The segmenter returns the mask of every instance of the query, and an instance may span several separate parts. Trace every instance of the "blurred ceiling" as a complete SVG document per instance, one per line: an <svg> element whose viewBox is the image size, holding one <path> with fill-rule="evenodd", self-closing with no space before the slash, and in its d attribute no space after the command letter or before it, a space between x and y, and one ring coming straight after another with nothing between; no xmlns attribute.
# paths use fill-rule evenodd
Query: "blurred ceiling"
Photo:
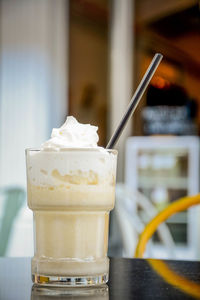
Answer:
<svg viewBox="0 0 200 300"><path fill-rule="evenodd" d="M178 63L184 63L185 66L194 73L199 73L200 67L200 8L200 2L196 0L133 0L135 8L133 12L135 19L134 29L136 33L136 42L139 42L144 49L161 52L169 59ZM113 0L71 0L70 2L71 14L72 16L90 24L94 27L108 30L110 8Z"/></svg>
<svg viewBox="0 0 200 300"><path fill-rule="evenodd" d="M137 24L145 24L150 22L154 22L165 17L188 9L195 5L198 5L199 1L197 0L138 0L133 0L134 5L136 13L132 12L135 16L135 20ZM108 19L109 8L111 7L114 0L71 0L70 5L72 8L74 14L84 16L101 23Z"/></svg>
<svg viewBox="0 0 200 300"><path fill-rule="evenodd" d="M151 28L155 31L159 33L168 38L176 38L179 36L193 32L199 33L200 29L200 12L199 7L198 5L194 5L192 6L187 8L186 10L177 12L172 14L157 21L151 23Z"/></svg>
<svg viewBox="0 0 200 300"><path fill-rule="evenodd" d="M136 16L136 23L147 23L155 21L159 19L161 19L172 14L186 10L191 7L199 3L198 2L197 0L144 0L135 0L134 2L137 13Z"/></svg>
<svg viewBox="0 0 200 300"><path fill-rule="evenodd" d="M155 0L143 0L141 1L136 1L136 4L139 4L138 10L146 12L148 9L148 4L152 4L152 9L153 13L148 13L146 17L139 21L136 25L136 37L141 47L154 51L158 51L162 52L164 56L174 62L179 63L185 67L188 71L198 76L200 75L200 10L198 1L174 0L161 1ZM161 8L156 8L157 4Z"/></svg>

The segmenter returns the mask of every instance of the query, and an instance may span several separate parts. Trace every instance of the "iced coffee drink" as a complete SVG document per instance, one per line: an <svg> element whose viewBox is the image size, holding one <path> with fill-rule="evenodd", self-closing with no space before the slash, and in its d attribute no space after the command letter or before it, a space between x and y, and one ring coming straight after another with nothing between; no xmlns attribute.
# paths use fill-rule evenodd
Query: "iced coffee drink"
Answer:
<svg viewBox="0 0 200 300"><path fill-rule="evenodd" d="M44 284L67 285L92 285L105 283L108 279L109 261L107 257L109 213L114 206L115 192L115 182L117 154L115 150L107 150L97 146L98 137L95 126L80 124L72 117L68 117L62 128L52 130L52 138L43 144L40 150L30 149L26 151L27 163L27 173L28 207L33 210L34 218L34 256L32 260L32 276L34 282Z"/></svg>

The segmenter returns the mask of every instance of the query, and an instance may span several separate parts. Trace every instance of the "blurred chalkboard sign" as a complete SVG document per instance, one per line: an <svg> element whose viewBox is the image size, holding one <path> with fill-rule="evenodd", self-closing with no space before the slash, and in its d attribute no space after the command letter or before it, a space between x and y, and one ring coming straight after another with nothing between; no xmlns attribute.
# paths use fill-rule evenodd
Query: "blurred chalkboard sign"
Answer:
<svg viewBox="0 0 200 300"><path fill-rule="evenodd" d="M198 132L197 127L195 120L197 110L197 106L195 101L189 98L186 92L183 88L170 83L159 77L156 82L149 86L147 93L147 106L143 108L142 113L144 134L148 135L155 134L164 134L187 135L197 135Z"/></svg>

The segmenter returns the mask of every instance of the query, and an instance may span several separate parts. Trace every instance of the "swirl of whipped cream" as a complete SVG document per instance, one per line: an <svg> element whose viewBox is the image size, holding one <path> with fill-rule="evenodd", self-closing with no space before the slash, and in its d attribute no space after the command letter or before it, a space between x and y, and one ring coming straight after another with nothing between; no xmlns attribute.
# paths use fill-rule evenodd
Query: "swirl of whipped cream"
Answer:
<svg viewBox="0 0 200 300"><path fill-rule="evenodd" d="M74 117L68 115L67 119L63 125L59 128L55 128L52 130L51 139L48 140L41 145L41 149L44 150L59 150L65 148L98 148L97 143L99 139L97 132L98 128L98 127L90 125L91 124L82 124L77 121Z"/></svg>

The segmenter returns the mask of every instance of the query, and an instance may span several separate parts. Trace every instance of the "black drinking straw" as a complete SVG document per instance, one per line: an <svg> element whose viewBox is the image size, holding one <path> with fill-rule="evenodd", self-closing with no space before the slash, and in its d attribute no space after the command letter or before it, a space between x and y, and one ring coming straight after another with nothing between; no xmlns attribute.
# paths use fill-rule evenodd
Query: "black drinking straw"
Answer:
<svg viewBox="0 0 200 300"><path fill-rule="evenodd" d="M112 136L106 147L108 149L112 149L118 140L127 122L134 112L138 104L148 85L158 66L163 57L162 54L156 53L152 60L152 61L143 77L131 100L128 106L127 110L124 115L118 126Z"/></svg>

